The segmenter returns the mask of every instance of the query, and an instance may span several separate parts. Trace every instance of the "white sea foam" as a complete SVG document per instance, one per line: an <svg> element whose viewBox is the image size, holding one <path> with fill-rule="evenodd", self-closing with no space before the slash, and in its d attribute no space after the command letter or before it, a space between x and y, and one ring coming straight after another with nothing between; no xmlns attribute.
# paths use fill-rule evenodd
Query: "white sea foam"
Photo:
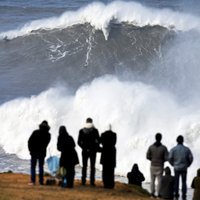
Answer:
<svg viewBox="0 0 200 200"><path fill-rule="evenodd" d="M76 11L68 11L62 14L61 16L44 19L37 20L26 23L23 27L5 32L0 33L0 39L11 39L29 34L36 30L43 29L51 29L60 28L62 29L73 25L78 24L90 23L94 28L98 30L102 30L106 39L108 38L109 32L109 24L113 21L119 23L124 22L132 24L137 26L141 26L152 25L150 26L158 25L169 28L173 28L176 30L186 31L188 30L195 29L200 30L200 22L199 18L188 14L177 12L167 9L158 9L154 8L146 7L141 4L134 2L115 1L108 4L104 4L99 2L95 2L88 5Z"/></svg>
<svg viewBox="0 0 200 200"><path fill-rule="evenodd" d="M200 163L198 159L200 138L200 114L199 105L192 106L190 105L182 107L175 99L172 95L166 92L157 90L155 87L138 82L123 82L112 76L106 76L96 79L90 83L79 88L74 96L69 95L66 89L58 86L45 91L37 96L33 96L29 98L22 98L10 101L0 106L1 135L0 140L0 144L7 153L13 153L22 158L30 158L27 146L27 141L33 130L38 128L38 124L44 119L48 121L51 127L52 140L48 148L48 155L58 155L56 148L59 125L65 125L72 136L77 142L78 132L83 125L86 118L91 116L94 120L94 123L101 133L105 130L108 124L111 123L114 131L117 133L117 167L116 174L126 175L127 171L131 169L133 163L138 163L141 169L149 182L149 161L146 160L146 153L148 146L154 142L154 134L160 131L163 135L163 142L169 149L176 144L176 138L178 134L183 134L185 138L185 142L192 150L195 156L195 160L189 172L189 177L193 177ZM78 152L81 161L80 147L76 147ZM98 163L97 167L101 168Z"/></svg>

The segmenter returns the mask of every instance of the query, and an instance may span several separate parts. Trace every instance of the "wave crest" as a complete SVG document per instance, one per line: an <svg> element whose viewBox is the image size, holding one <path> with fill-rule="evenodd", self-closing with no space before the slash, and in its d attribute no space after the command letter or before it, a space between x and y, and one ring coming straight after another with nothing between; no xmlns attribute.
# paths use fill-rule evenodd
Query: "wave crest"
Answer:
<svg viewBox="0 0 200 200"><path fill-rule="evenodd" d="M36 30L45 29L54 29L58 28L62 29L73 25L78 24L90 23L96 30L101 30L104 34L106 40L109 35L109 26L111 22L120 23L124 22L135 25L140 27L150 25L150 26L159 25L168 28L177 30L186 31L193 29L200 30L199 18L191 15L173 11L169 9L158 9L154 8L146 7L141 4L134 2L115 1L108 4L97 2L92 3L76 11L65 11L61 16L37 20L26 23L23 27L5 32L0 33L0 39L12 39L20 36L24 36L31 33Z"/></svg>

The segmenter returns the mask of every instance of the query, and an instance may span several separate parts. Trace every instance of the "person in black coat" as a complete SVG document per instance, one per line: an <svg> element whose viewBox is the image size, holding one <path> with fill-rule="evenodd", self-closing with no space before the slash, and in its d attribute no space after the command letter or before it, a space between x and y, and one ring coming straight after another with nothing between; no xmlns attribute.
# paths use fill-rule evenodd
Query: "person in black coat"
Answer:
<svg viewBox="0 0 200 200"><path fill-rule="evenodd" d="M82 161L83 165L82 170L82 185L85 185L87 173L86 174L87 168L87 163L89 158L90 160L90 184L91 186L95 186L95 170L96 154L99 149L99 134L98 130L94 127L93 122L94 121L90 118L87 118L85 127L80 130L79 132L78 141L78 145L81 147L82 151Z"/></svg>
<svg viewBox="0 0 200 200"><path fill-rule="evenodd" d="M163 199L173 200L174 194L175 178L174 176L171 176L171 171L169 167L166 167L164 171L165 171L165 175L163 177L162 175L161 184L160 193L160 197Z"/></svg>
<svg viewBox="0 0 200 200"><path fill-rule="evenodd" d="M145 179L143 174L141 173L137 164L134 164L132 168L131 172L129 172L127 173L128 183L130 184L137 185L141 187L142 185L142 183Z"/></svg>
<svg viewBox="0 0 200 200"><path fill-rule="evenodd" d="M58 137L57 148L60 152L61 150L60 167L64 167L66 170L66 174L63 178L63 181L66 177L67 183L66 187L71 188L73 187L74 183L75 169L75 165L79 163L79 162L76 150L75 149L75 143L73 138L68 133L65 126L60 126L59 131L59 135Z"/></svg>
<svg viewBox="0 0 200 200"><path fill-rule="evenodd" d="M50 128L47 121L43 121L39 126L39 129L34 131L33 132L28 141L28 147L31 157L31 182L30 184L34 185L36 180L36 165L38 160L39 162L39 182L42 186L43 184L43 180L44 168L43 170L44 164L44 160L46 156L46 149L50 141L51 137L50 133L49 132Z"/></svg>
<svg viewBox="0 0 200 200"><path fill-rule="evenodd" d="M115 183L114 180L114 170L116 166L116 150L115 146L117 138L117 135L111 130L111 126L109 126L109 130L108 130L101 134L100 141L100 142L102 146L102 150L100 162L102 165L103 166L102 175L103 180L104 188L110 188L110 189L114 188Z"/></svg>

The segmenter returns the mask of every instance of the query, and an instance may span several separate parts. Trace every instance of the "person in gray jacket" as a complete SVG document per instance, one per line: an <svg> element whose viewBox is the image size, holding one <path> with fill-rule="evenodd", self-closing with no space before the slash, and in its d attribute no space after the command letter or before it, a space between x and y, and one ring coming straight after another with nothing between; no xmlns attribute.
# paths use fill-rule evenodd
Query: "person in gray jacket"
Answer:
<svg viewBox="0 0 200 200"><path fill-rule="evenodd" d="M174 167L175 179L175 198L178 198L179 196L179 179L181 176L182 182L182 198L183 200L186 199L187 189L187 183L186 185L187 179L187 168L192 164L193 160L193 156L191 150L187 147L183 145L184 139L185 138L181 135L180 134L177 138L177 142L178 144L170 150L169 156L169 160L170 164Z"/></svg>
<svg viewBox="0 0 200 200"><path fill-rule="evenodd" d="M157 192L158 198L160 195L160 185L161 179L163 174L164 162L168 160L168 151L166 146L162 145L161 140L162 140L162 136L161 133L157 133L155 136L156 142L149 147L146 156L146 158L151 161L150 173L151 177L151 197L157 198L156 197L155 192L155 184L156 178L158 183L157 186Z"/></svg>

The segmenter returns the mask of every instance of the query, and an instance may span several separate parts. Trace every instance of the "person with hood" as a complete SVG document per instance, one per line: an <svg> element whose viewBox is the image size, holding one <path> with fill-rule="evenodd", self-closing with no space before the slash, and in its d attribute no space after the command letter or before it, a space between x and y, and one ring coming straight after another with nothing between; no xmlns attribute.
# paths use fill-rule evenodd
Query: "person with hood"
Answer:
<svg viewBox="0 0 200 200"><path fill-rule="evenodd" d="M160 195L162 199L164 199L173 200L174 188L175 179L174 176L171 176L171 171L169 167L167 167L163 170L165 171L165 175L163 176L161 180L160 191Z"/></svg>
<svg viewBox="0 0 200 200"><path fill-rule="evenodd" d="M109 125L109 130L108 130L101 134L100 141L100 142L102 146L100 163L101 163L103 167L102 174L103 181L104 187L105 188L111 189L114 188L115 183L114 180L114 170L116 166L116 150L115 145L117 140L117 136L116 133L111 130L111 125Z"/></svg>
<svg viewBox="0 0 200 200"><path fill-rule="evenodd" d="M134 164L132 168L131 172L129 172L127 173L128 183L129 184L137 185L141 187L142 185L142 183L145 179L144 175L140 172L138 165L139 164Z"/></svg>
<svg viewBox="0 0 200 200"><path fill-rule="evenodd" d="M155 184L156 178L158 183L157 186L157 192L158 198L160 195L160 184L163 173L164 162L168 160L168 152L167 147L162 144L161 142L162 138L162 134L161 133L157 133L155 136L156 142L149 147L147 151L146 158L151 161L150 173L151 179L151 185L150 183L151 191L151 197L156 198L155 192L156 192L155 188Z"/></svg>
<svg viewBox="0 0 200 200"><path fill-rule="evenodd" d="M193 200L199 200L200 198L200 169L198 169L197 172L197 176L195 177L194 178L192 181L191 187L194 189L193 198Z"/></svg>
<svg viewBox="0 0 200 200"><path fill-rule="evenodd" d="M87 169L87 164L89 159L90 161L90 184L91 186L95 186L95 170L96 154L99 149L99 134L98 130L94 127L93 122L94 121L90 118L87 118L86 121L85 127L81 129L80 128L78 139L78 145L81 147L82 151L82 165L83 163L82 172L82 185L85 185L86 183Z"/></svg>
<svg viewBox="0 0 200 200"><path fill-rule="evenodd" d="M60 163L60 167L64 167L66 170L66 174L63 178L62 176L62 180L64 184L64 180L67 180L66 188L73 188L74 184L75 169L75 165L79 163L78 157L77 153L75 149L75 143L73 137L69 135L67 131L65 126L60 126L59 130L59 134L57 144L57 150L61 152ZM63 186L65 187L66 186L62 184L62 186Z"/></svg>
<svg viewBox="0 0 200 200"><path fill-rule="evenodd" d="M186 199L187 191L187 183L186 185L187 179L187 168L192 164L193 160L193 156L191 150L187 147L183 145L184 139L185 138L181 135L180 134L177 138L177 145L170 150L169 155L169 160L170 164L174 167L175 179L175 197L178 198L179 196L179 180L181 176L182 182L182 199L184 200Z"/></svg>
<svg viewBox="0 0 200 200"><path fill-rule="evenodd" d="M44 168L44 160L46 156L46 149L50 141L51 137L50 133L49 132L50 128L47 121L43 121L39 126L39 129L34 131L33 132L30 137L28 141L28 147L31 157L31 181L30 185L35 185L36 179L36 170L37 160L39 163L39 181L40 185L41 185L45 184L43 183L44 179L43 180Z"/></svg>

